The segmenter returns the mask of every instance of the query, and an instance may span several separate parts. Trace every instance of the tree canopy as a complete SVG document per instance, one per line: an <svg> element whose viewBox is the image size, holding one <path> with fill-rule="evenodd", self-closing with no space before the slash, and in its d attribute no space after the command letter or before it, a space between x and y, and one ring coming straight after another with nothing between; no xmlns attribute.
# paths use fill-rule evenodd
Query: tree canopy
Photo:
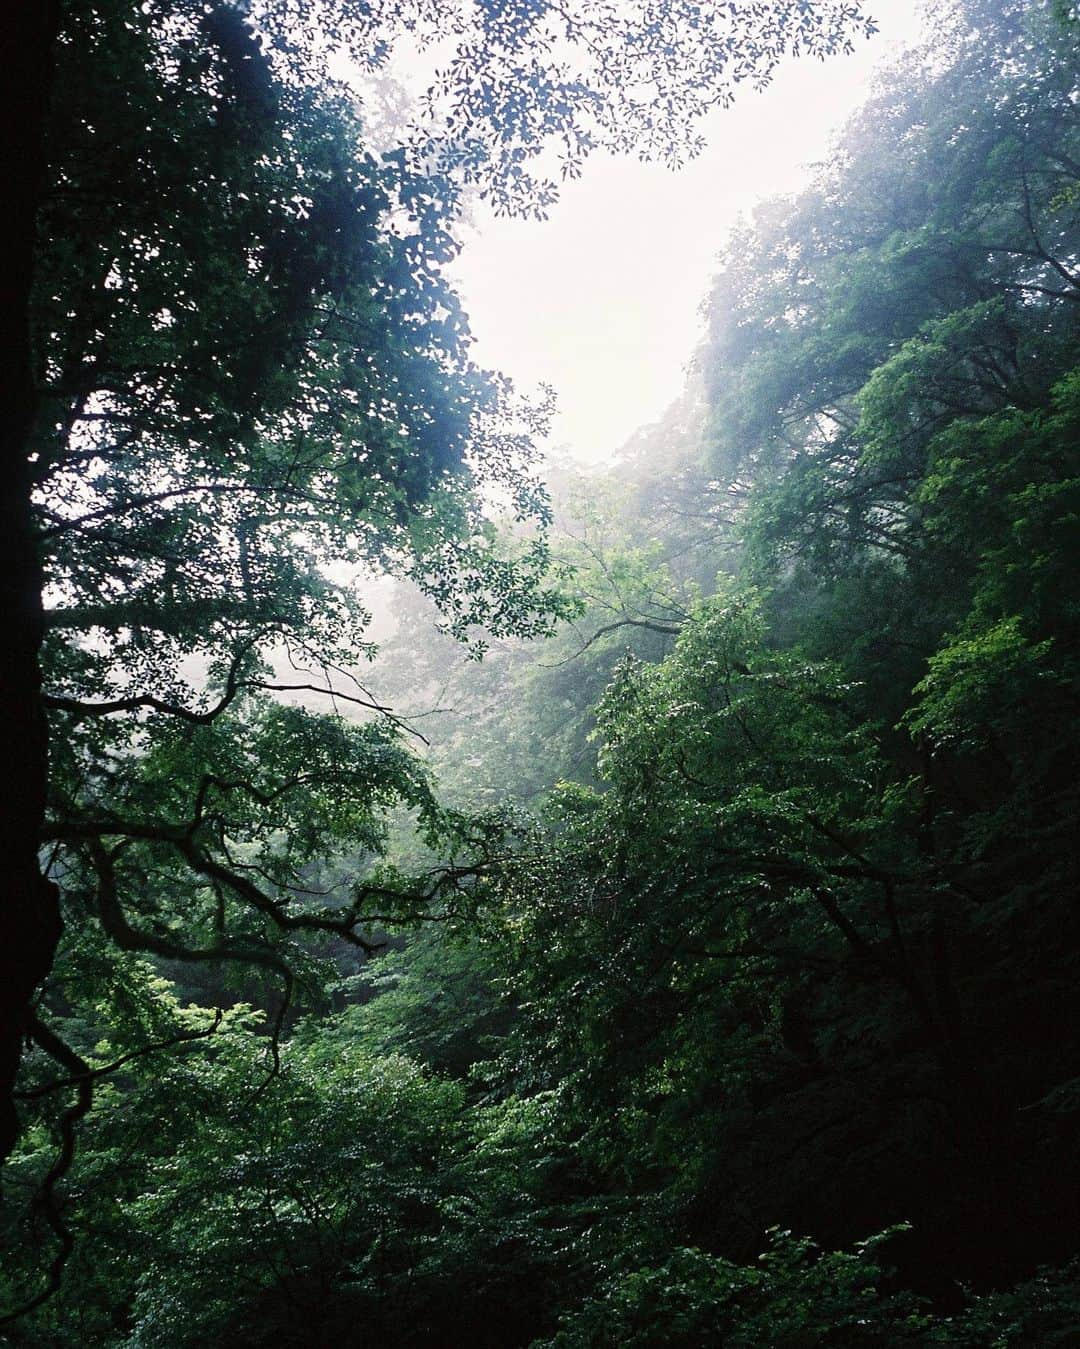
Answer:
<svg viewBox="0 0 1080 1349"><path fill-rule="evenodd" d="M964 0L942 9L933 45L897 58L802 194L764 204L724 243L686 396L606 474L538 471L549 408L472 362L467 316L445 277L463 192L480 191L499 210L543 212L594 146L677 159L694 147L695 118L793 53L835 53L869 24L854 4L433 5L102 3L57 8L27 70L53 69L48 106L21 131L39 166L11 210L32 210L5 441L10 657L0 709L13 727L0 1027L19 1128L5 1120L3 1330L25 1346L590 1345L1068 1345L1077 1335L1077 797L1078 223L1077 22L1065 6ZM394 42L438 43L440 72L424 112L395 151L375 152L352 94L326 72L341 55L380 72Z"/></svg>

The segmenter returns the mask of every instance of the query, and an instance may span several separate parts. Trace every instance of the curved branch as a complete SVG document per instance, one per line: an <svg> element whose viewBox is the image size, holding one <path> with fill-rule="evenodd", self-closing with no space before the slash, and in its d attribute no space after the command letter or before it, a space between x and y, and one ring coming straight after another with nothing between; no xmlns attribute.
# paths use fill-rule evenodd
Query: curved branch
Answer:
<svg viewBox="0 0 1080 1349"><path fill-rule="evenodd" d="M310 683L278 683L259 680L238 680L238 668L243 656L251 649L249 645L234 660L227 679L224 693L218 703L211 708L199 711L146 694L93 703L63 695L43 695L43 703L50 709L70 713L76 721L147 709L200 725L210 724L227 709L241 691L250 690L273 692L311 692L328 698L335 704L340 701L377 713L396 729L406 732L428 746L427 738L389 706L370 697L346 693L337 688Z"/></svg>
<svg viewBox="0 0 1080 1349"><path fill-rule="evenodd" d="M60 518L57 523L42 531L42 539L48 540L96 521L118 518L125 514L150 506L199 495L224 496L295 496L303 503L305 499L286 483L265 484L200 482L184 487L178 487L130 497L98 508L78 517ZM78 420L90 420L86 416Z"/></svg>
<svg viewBox="0 0 1080 1349"><path fill-rule="evenodd" d="M282 976L292 977L288 966L276 952L262 947L237 945L223 942L211 947L193 948L182 946L166 938L134 928L129 922L118 898L115 871L116 849L111 852L101 843L101 837L109 833L122 834L122 829L107 828L94 835L85 835L94 868L99 880L97 895L99 918L107 934L124 950L147 952L166 959L192 963L222 959L269 968ZM147 837L145 833L128 837Z"/></svg>
<svg viewBox="0 0 1080 1349"><path fill-rule="evenodd" d="M339 936L371 956L382 944L370 942L355 930L362 916L351 912L344 918L333 917L328 912L289 914L282 905L244 876L201 851L193 839L191 828L173 828L151 823L108 819L64 822L45 831L44 841L86 842L101 883L98 894L101 920L107 931L123 949L147 951L165 958L190 962L224 959L260 964L284 974L289 967L268 949L224 944L206 948L187 948L154 934L135 930L128 922L117 897L114 862L116 852L107 851L101 840L109 837L167 844L176 850L195 873L223 885L284 931L322 931Z"/></svg>
<svg viewBox="0 0 1080 1349"><path fill-rule="evenodd" d="M429 745L427 738L404 718L395 713L392 708L371 698L347 694L336 688L309 683L273 683L253 680L242 687L278 692L303 691L316 693L330 698L333 703L339 700L379 713L397 729L403 730L421 741L424 745Z"/></svg>
<svg viewBox="0 0 1080 1349"><path fill-rule="evenodd" d="M75 1102L60 1114L59 1124L61 1140L58 1156L43 1179L37 1200L60 1246L50 1264L45 1286L39 1293L15 1309L0 1316L0 1326L10 1323L34 1310L50 1299L59 1289L66 1264L74 1248L74 1236L63 1220L56 1199L56 1186L71 1168L75 1154L75 1129L77 1124L89 1111L93 1102L93 1074L88 1064L31 1011L28 1017L27 1028L31 1039L71 1074L70 1084L78 1088Z"/></svg>
<svg viewBox="0 0 1080 1349"><path fill-rule="evenodd" d="M277 973L283 982L284 994L271 1028L272 1070L267 1080L277 1075L280 1068L279 1044L284 1019L292 999L294 976L287 963L273 951L257 947L244 947L222 942L211 948L187 948L132 927L118 900L115 872L116 849L111 854L101 843L99 838L90 841L89 848L100 883L98 893L99 916L106 931L122 949L147 951L165 958L191 963L220 959L261 966ZM211 1032L199 1033L203 1036L213 1033L220 1021L220 1011Z"/></svg>
<svg viewBox="0 0 1080 1349"><path fill-rule="evenodd" d="M242 689L260 685L239 681L240 666L253 648L249 641L234 653L226 679L224 691L218 703L212 708L199 712L178 704L169 703L152 695L136 695L100 703L88 703L65 696L44 694L42 700L47 708L73 713L75 720L106 716L146 708L200 725L210 724L227 709Z"/></svg>
<svg viewBox="0 0 1080 1349"><path fill-rule="evenodd" d="M544 668L558 668L575 660L585 653L594 643L604 636L625 627L641 628L664 635L677 636L681 630L682 624L673 621L657 620L642 618L626 617L601 626L589 637L579 649L566 658L552 663L538 662Z"/></svg>
<svg viewBox="0 0 1080 1349"><path fill-rule="evenodd" d="M156 1052L211 1037L218 1029L223 1019L223 1011L218 1008L211 1026L203 1030L181 1032L170 1038L152 1043L131 1051L108 1065L96 1068L86 1066L86 1070L68 1078L55 1081L33 1090L16 1093L16 1098L22 1100L33 1100L70 1086L77 1086L86 1079L96 1080L112 1073L131 1062Z"/></svg>
<svg viewBox="0 0 1080 1349"><path fill-rule="evenodd" d="M355 916L339 919L330 917L327 913L315 914L304 913L290 914L277 902L246 877L201 852L190 838L172 839L174 845L195 872L225 885L253 908L267 917L283 930L306 930L323 931L340 937L371 955L379 949L379 945L364 938L354 928L359 919Z"/></svg>

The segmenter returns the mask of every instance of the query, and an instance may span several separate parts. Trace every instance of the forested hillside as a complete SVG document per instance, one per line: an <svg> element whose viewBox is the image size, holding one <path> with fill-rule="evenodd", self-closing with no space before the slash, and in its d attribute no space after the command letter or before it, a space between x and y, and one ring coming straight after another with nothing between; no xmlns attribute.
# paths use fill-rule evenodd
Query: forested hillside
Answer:
<svg viewBox="0 0 1080 1349"><path fill-rule="evenodd" d="M539 1349L1080 1345L1080 222L1080 25L1073 5L1032 0L940 0L930 45L895 58L800 195L764 202L718 249L684 397L604 470L538 466L547 413L471 362L467 315L445 279L462 192L541 214L556 190L544 174L553 137L574 174L593 143L678 158L674 128L799 47L828 57L861 28L857 5L750 7L725 47L704 8L630 6L561 33L596 56L592 93L549 64L548 6L485 6L444 79L452 98L446 138L383 157L362 152L362 117L273 4L260 41L230 6L61 6L27 309L27 438L49 769L38 841L44 910L8 924L15 1112L0 1208L0 1342L37 1348L335 1346ZM336 40L377 67L379 35L431 16L328 4ZM371 596L393 607L393 633L375 643ZM659 81L651 112L632 93Z"/></svg>

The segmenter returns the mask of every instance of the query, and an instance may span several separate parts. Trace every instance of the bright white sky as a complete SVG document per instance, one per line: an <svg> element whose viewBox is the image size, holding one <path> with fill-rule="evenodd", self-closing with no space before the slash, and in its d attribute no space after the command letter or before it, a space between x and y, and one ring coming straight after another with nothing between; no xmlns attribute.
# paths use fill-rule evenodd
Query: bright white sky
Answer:
<svg viewBox="0 0 1080 1349"><path fill-rule="evenodd" d="M477 362L510 375L524 390L546 381L558 391L560 409L551 441L584 462L603 462L640 426L657 419L681 390L684 370L702 331L699 306L707 291L715 257L730 226L762 198L797 190L808 177L808 166L825 155L831 134L865 98L873 65L919 37L920 23L914 0L868 0L881 32L850 57L786 63L764 95L745 90L731 110L717 112L704 127L709 149L679 173L630 160L593 156L579 181L569 184L547 222L494 219L481 209L453 273L477 338Z"/></svg>

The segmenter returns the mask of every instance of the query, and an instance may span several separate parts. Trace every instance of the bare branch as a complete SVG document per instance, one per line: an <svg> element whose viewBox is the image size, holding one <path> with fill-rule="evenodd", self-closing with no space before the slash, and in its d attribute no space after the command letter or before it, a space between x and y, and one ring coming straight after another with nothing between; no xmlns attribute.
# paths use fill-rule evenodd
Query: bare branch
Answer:
<svg viewBox="0 0 1080 1349"><path fill-rule="evenodd" d="M569 656L557 662L538 662L544 668L558 668L569 663L578 658L602 637L625 627L640 628L666 635L677 636L683 624L673 621L657 620L640 617L625 617L602 626L591 635L580 648Z"/></svg>

